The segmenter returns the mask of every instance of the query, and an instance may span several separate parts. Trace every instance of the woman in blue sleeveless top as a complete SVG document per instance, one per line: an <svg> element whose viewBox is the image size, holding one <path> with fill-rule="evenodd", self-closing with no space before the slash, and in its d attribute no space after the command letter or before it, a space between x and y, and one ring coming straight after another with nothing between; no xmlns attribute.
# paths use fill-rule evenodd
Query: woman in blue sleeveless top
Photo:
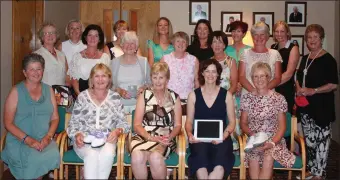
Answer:
<svg viewBox="0 0 340 180"><path fill-rule="evenodd" d="M189 95L187 107L187 117L185 127L190 143L189 145L191 153L188 160L188 163L191 175L197 174L196 175L198 179L221 179L225 176L229 176L233 167L235 159L233 152L233 147L230 135L234 130L236 122L235 118L234 101L231 93L219 86L221 77L222 68L219 62L214 59L209 59L201 62L199 72L199 79L201 87L190 93ZM219 142L213 141L209 143L200 142L195 139L193 135L194 130L193 127L193 122L198 119L202 119L223 120L223 127L224 131L223 136L223 142ZM226 123L227 117L229 122Z"/></svg>
<svg viewBox="0 0 340 180"><path fill-rule="evenodd" d="M53 137L58 125L59 119L54 92L51 87L41 82L44 69L44 61L43 57L37 54L30 54L23 59L23 72L26 79L13 87L5 103L4 125L8 132L6 139L4 151L2 153L1 159L7 164L13 176L17 179L36 179L59 167L60 157L57 145L53 139Z"/></svg>

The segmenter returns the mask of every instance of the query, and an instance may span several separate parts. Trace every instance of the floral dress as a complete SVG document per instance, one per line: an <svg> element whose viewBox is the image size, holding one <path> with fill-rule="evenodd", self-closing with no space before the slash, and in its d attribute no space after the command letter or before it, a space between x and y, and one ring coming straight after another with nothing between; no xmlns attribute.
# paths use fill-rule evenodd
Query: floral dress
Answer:
<svg viewBox="0 0 340 180"><path fill-rule="evenodd" d="M255 133L260 132L264 132L268 134L270 141L278 130L279 123L278 118L278 113L287 112L287 103L284 97L280 94L276 92L272 91L270 95L265 96L253 95L252 93L248 93L242 96L241 101L241 105L240 110L248 113L248 125L251 131ZM285 141L283 137L273 148L262 151L257 151L256 148L251 151L245 155L245 166L248 167L249 160L257 160L261 164L263 163L263 159L265 155L269 154L279 163L283 166L288 168L292 167L295 161L296 157L287 149Z"/></svg>

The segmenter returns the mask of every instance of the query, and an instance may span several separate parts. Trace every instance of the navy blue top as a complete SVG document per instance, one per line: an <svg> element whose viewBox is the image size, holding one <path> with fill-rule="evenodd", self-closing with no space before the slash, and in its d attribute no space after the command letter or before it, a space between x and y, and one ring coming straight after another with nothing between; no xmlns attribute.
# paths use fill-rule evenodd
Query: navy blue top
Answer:
<svg viewBox="0 0 340 180"><path fill-rule="evenodd" d="M227 117L227 113L226 108L227 106L225 101L227 93L227 90L221 87L215 101L211 107L209 108L205 102L202 93L201 88L198 88L194 91L196 96L195 109L194 119L206 119L219 120L223 120L223 129L225 129L227 125L226 121Z"/></svg>

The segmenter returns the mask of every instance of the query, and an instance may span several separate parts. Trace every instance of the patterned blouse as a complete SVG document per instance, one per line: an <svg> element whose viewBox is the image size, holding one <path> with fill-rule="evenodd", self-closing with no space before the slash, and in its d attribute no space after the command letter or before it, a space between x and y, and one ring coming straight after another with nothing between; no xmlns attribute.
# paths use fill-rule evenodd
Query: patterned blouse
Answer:
<svg viewBox="0 0 340 180"><path fill-rule="evenodd" d="M85 135L96 130L112 130L118 128L123 128L125 133L129 132L130 126L125 118L123 107L119 94L109 89L107 96L100 106L96 105L91 98L88 89L79 94L75 103L72 114L71 119L68 125L67 132L68 135L73 141L76 135L79 131Z"/></svg>
<svg viewBox="0 0 340 180"><path fill-rule="evenodd" d="M232 58L233 57L227 56L226 57L223 61L219 61L220 65L221 63L222 69L221 78L221 82L220 86L226 89L226 90L230 90L229 89L231 85L230 79L231 73L231 69L233 64L232 63L234 59Z"/></svg>

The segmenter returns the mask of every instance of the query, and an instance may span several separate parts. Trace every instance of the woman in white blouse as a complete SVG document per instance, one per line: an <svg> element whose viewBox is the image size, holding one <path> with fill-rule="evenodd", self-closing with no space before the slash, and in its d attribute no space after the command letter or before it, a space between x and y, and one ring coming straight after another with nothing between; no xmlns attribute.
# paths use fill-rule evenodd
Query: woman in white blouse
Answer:
<svg viewBox="0 0 340 180"><path fill-rule="evenodd" d="M74 55L69 68L68 74L72 79L72 85L77 95L88 88L88 80L91 70L95 65L99 63L103 63L108 66L110 66L110 58L107 54L102 52L104 45L104 34L100 26L92 24L87 26L85 30L82 35L82 41L87 47L86 49Z"/></svg>
<svg viewBox="0 0 340 180"><path fill-rule="evenodd" d="M84 27L81 21L74 19L69 21L65 29L65 34L69 39L65 41L64 41L59 45L57 49L63 52L65 55L69 66L71 65L71 61L75 53L83 51L85 48L86 50L86 45L83 44L81 40L81 36L83 31L84 31Z"/></svg>
<svg viewBox="0 0 340 180"><path fill-rule="evenodd" d="M112 74L110 69L104 64L100 63L100 64L95 65L91 71L89 79L90 88L84 91L79 94L75 103L70 121L67 130L68 136L75 142L74 149L77 155L84 160L84 179L108 179L110 174L115 155L117 138L118 138L120 134L129 132L130 127L125 119L123 108L119 94L109 89L112 87ZM105 136L103 136L105 144L101 147L97 148L93 148L90 144L85 144L84 140L88 135L95 134L96 138L101 138L98 134L103 135L103 132L110 132Z"/></svg>
<svg viewBox="0 0 340 180"><path fill-rule="evenodd" d="M273 89L279 85L281 81L281 65L282 59L280 53L276 50L266 48L266 44L269 38L270 34L268 26L262 22L258 22L252 26L251 31L252 39L255 47L247 49L240 55L239 70L238 69L239 77L239 81L243 87L242 91L242 95L248 92L252 92L256 91L255 87L252 81L250 72L253 65L257 62L264 62L268 64L271 68L271 77L270 81L268 85L268 89Z"/></svg>
<svg viewBox="0 0 340 180"><path fill-rule="evenodd" d="M124 54L117 58L113 59L111 67L113 75L113 84L114 90L120 94L123 98L122 102L123 102L126 113L130 113L135 109L136 101L137 96L146 89L147 85L151 84L150 75L150 68L146 58L141 56L137 56L138 44L139 42L136 33L133 31L129 31L124 34L121 40L121 46Z"/></svg>
<svg viewBox="0 0 340 180"><path fill-rule="evenodd" d="M55 25L51 23L47 22L45 22L42 26L38 32L39 38L43 46L33 53L39 54L44 58L45 62L45 69L43 75L42 82L51 86L54 85L69 85L70 83L69 78L66 78L67 67L68 69L66 58L64 54L60 51L54 48L56 42L59 37L59 34Z"/></svg>

